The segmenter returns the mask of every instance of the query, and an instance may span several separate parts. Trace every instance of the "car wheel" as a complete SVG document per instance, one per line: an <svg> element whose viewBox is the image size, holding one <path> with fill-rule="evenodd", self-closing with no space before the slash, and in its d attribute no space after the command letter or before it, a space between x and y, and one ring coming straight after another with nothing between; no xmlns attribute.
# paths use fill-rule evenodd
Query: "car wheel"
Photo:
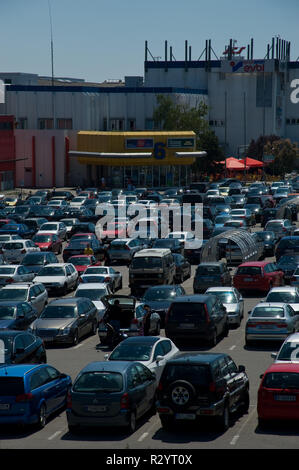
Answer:
<svg viewBox="0 0 299 470"><path fill-rule="evenodd" d="M72 344L74 346L76 346L78 344L79 340L78 330L76 330L73 337Z"/></svg>
<svg viewBox="0 0 299 470"><path fill-rule="evenodd" d="M241 409L243 413L247 413L249 408L250 402L249 392L247 389L243 394L241 398Z"/></svg>
<svg viewBox="0 0 299 470"><path fill-rule="evenodd" d="M130 434L135 432L136 428L136 413L133 411L132 411L129 416L129 419L128 430Z"/></svg>
<svg viewBox="0 0 299 470"><path fill-rule="evenodd" d="M171 384L169 389L169 393L172 403L177 407L183 407L188 406L194 397L195 395L195 390L191 383L187 381L182 380L178 380Z"/></svg>
<svg viewBox="0 0 299 470"><path fill-rule="evenodd" d="M210 344L212 347L216 346L217 342L217 333L216 329L214 329L211 340L210 339Z"/></svg>
<svg viewBox="0 0 299 470"><path fill-rule="evenodd" d="M219 426L219 430L223 432L227 430L229 428L230 420L230 416L228 404L226 403L224 406L224 408L221 416L219 417L218 422Z"/></svg>
<svg viewBox="0 0 299 470"><path fill-rule="evenodd" d="M40 408L39 410L38 417L38 422L37 424L39 429L41 429L45 427L46 423L46 407L44 403L43 403Z"/></svg>

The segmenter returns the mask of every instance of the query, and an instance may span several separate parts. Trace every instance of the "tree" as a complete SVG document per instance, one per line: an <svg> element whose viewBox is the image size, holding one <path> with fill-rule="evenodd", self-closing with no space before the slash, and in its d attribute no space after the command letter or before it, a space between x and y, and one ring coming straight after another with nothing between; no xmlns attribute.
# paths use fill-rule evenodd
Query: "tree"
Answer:
<svg viewBox="0 0 299 470"><path fill-rule="evenodd" d="M276 135L270 135L268 136L260 136L256 141L252 139L248 148L246 155L248 157L254 158L261 161L263 157L264 153L264 149L265 145L269 143L271 144L275 141L280 139L280 137Z"/></svg>
<svg viewBox="0 0 299 470"><path fill-rule="evenodd" d="M264 150L265 154L271 154L275 157L273 163L269 164L268 169L277 175L282 175L286 172L290 172L294 170L297 166L297 162L299 161L299 149L297 143L292 143L290 139L280 139L274 141L271 143L269 142L265 145Z"/></svg>
<svg viewBox="0 0 299 470"><path fill-rule="evenodd" d="M199 159L194 163L194 170L200 169L199 170L204 172L216 169L216 164L215 166L214 161L221 161L225 159L224 150L220 147L218 138L212 130L208 129L206 132L202 133L199 137L198 145L201 150L207 152L207 157Z"/></svg>

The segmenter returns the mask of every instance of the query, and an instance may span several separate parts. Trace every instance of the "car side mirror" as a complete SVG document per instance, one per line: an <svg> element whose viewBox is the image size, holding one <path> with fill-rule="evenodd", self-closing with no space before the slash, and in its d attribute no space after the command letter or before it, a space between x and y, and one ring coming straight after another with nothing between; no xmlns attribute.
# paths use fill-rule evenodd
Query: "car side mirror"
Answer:
<svg viewBox="0 0 299 470"><path fill-rule="evenodd" d="M273 352L271 354L271 358L276 359L277 357L277 353Z"/></svg>
<svg viewBox="0 0 299 470"><path fill-rule="evenodd" d="M252 311L248 311L248 315L250 315Z"/></svg>
<svg viewBox="0 0 299 470"><path fill-rule="evenodd" d="M104 359L107 360L108 360L109 356L110 355L106 353L104 356Z"/></svg>
<svg viewBox="0 0 299 470"><path fill-rule="evenodd" d="M163 360L165 358L163 356L159 355L156 357L156 363L157 363Z"/></svg>

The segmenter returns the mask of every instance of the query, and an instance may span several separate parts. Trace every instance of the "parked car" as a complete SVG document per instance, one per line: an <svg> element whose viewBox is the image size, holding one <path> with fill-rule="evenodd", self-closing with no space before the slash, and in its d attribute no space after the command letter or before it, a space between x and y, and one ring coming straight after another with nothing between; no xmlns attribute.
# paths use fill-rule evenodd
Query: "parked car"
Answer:
<svg viewBox="0 0 299 470"><path fill-rule="evenodd" d="M74 266L70 263L60 263L56 262L54 263L50 263L45 266L38 272L36 278L35 276L34 282L42 283L49 292L54 291L65 295L68 291L76 288L78 283L78 274Z"/></svg>
<svg viewBox="0 0 299 470"><path fill-rule="evenodd" d="M270 290L265 300L265 302L271 303L274 302L287 303L292 307L295 312L299 314L299 288L294 286L284 286L282 287L275 287Z"/></svg>
<svg viewBox="0 0 299 470"><path fill-rule="evenodd" d="M97 240L73 240L75 241L70 241L68 245L64 248L63 253L63 258L64 262L67 262L70 256L79 255L83 255L84 251L88 244L89 244L92 249L94 253L95 258L99 261L103 260L104 258L104 253L105 253L103 245Z"/></svg>
<svg viewBox="0 0 299 470"><path fill-rule="evenodd" d="M176 344L181 340L198 344L207 342L213 346L217 344L219 336L227 336L229 332L229 324L228 315L224 306L216 296L209 294L207 295L194 295L178 297L174 299L169 308L165 320L165 335L169 338Z"/></svg>
<svg viewBox="0 0 299 470"><path fill-rule="evenodd" d="M246 204L248 203L244 204L244 209L247 209L251 211L254 215L256 223L257 223L261 222L262 212L262 207L258 204Z"/></svg>
<svg viewBox="0 0 299 470"><path fill-rule="evenodd" d="M29 282L33 280L35 276L32 272L25 267L21 265L0 265L0 288L8 284L20 282Z"/></svg>
<svg viewBox="0 0 299 470"><path fill-rule="evenodd" d="M80 223L79 219L74 217L75 218L63 218L62 217L61 222L63 222L66 227L67 231L67 235L65 236L68 238L70 238L73 227Z"/></svg>
<svg viewBox="0 0 299 470"><path fill-rule="evenodd" d="M24 257L22 261L22 266L23 266L29 271L37 275L43 267L51 263L58 263L58 259L54 253L52 252L37 252L33 253L27 253Z"/></svg>
<svg viewBox="0 0 299 470"><path fill-rule="evenodd" d="M282 420L299 421L299 416L297 403L299 399L299 363L289 362L287 363L273 363L261 376L261 382L258 391L257 403L258 423L260 428L264 427L275 420Z"/></svg>
<svg viewBox="0 0 299 470"><path fill-rule="evenodd" d="M38 252L41 250L36 246L32 240L13 240L15 241L5 242L2 247L2 252L5 262L13 264L21 263L24 257L28 253Z"/></svg>
<svg viewBox="0 0 299 470"><path fill-rule="evenodd" d="M42 217L36 217L34 218L26 218L24 222L30 228L34 230L34 232L37 232L43 224L47 222L47 219Z"/></svg>
<svg viewBox="0 0 299 470"><path fill-rule="evenodd" d="M24 283L26 282L12 284L4 286L0 291L0 301L24 301L29 302L37 311L39 315L43 310L48 301L48 295L44 285L41 283L35 281L34 283L32 282Z"/></svg>
<svg viewBox="0 0 299 470"><path fill-rule="evenodd" d="M41 339L33 335L28 331L21 331L14 329L0 329L0 341L1 349L5 352L0 355L0 375L3 369L3 365L22 364L43 363L47 363L47 357L45 347ZM0 387L0 398L1 396L2 387ZM7 372L11 368L5 367ZM1 404L1 397L0 402ZM1 406L0 411L1 413Z"/></svg>
<svg viewBox="0 0 299 470"><path fill-rule="evenodd" d="M140 336L136 337L126 338L109 354L105 355L105 358L110 361L137 361L143 364L155 373L157 383L159 382L161 374L167 361L175 357L179 352L179 350L171 340L164 337L150 336Z"/></svg>
<svg viewBox="0 0 299 470"><path fill-rule="evenodd" d="M66 227L63 222L56 222L52 221L54 222L48 222L42 225L37 233L38 234L47 234L52 233L54 234L62 240L65 240L66 238L67 231Z"/></svg>
<svg viewBox="0 0 299 470"><path fill-rule="evenodd" d="M5 242L8 242L16 240L22 240L22 238L18 235L17 235L4 234L0 235L0 254L1 252L2 247Z"/></svg>
<svg viewBox="0 0 299 470"><path fill-rule="evenodd" d="M299 256L299 236L285 236L280 239L277 246L276 247L275 253L276 261L278 262L283 255L295 255Z"/></svg>
<svg viewBox="0 0 299 470"><path fill-rule="evenodd" d="M74 264L73 265L77 271L79 276L83 274L87 268L87 267L92 266L101 265L101 262L96 260L95 256L91 255L86 255L82 254L84 255L75 255L68 258L68 263Z"/></svg>
<svg viewBox="0 0 299 470"><path fill-rule="evenodd" d="M263 255L264 257L269 256L274 256L277 243L277 239L273 231L257 231L253 233L255 233L258 240L262 241L264 246L264 250Z"/></svg>
<svg viewBox="0 0 299 470"><path fill-rule="evenodd" d="M278 363L295 362L299 363L299 333L293 333L287 337L281 346L277 354L276 352L271 353L271 357Z"/></svg>
<svg viewBox="0 0 299 470"><path fill-rule="evenodd" d="M148 245L145 240L137 238L126 238L122 239L118 239L112 240L107 250L108 255L111 263L114 262L124 262L128 264L132 261L132 259L136 252L148 247Z"/></svg>
<svg viewBox="0 0 299 470"><path fill-rule="evenodd" d="M175 424L187 425L191 421L200 421L204 418L212 420L220 431L226 431L229 427L231 414L238 409L244 413L248 412L249 406L249 380L244 366L237 366L230 356L224 353L182 353L167 362L162 373L157 392L157 410L163 429L172 430Z"/></svg>
<svg viewBox="0 0 299 470"><path fill-rule="evenodd" d="M129 337L143 335L143 319L146 312L144 308L144 304L136 300L136 298L132 296L115 294L113 295L105 296L101 299L107 310L109 309L110 305L114 304L115 300L118 300L122 313L120 324L120 331ZM159 314L153 311L150 318L149 335L158 336L160 335L160 330L161 320ZM101 344L107 344L108 332L105 322L101 321L99 325L98 333Z"/></svg>
<svg viewBox="0 0 299 470"><path fill-rule="evenodd" d="M46 307L38 319L33 322L31 326L31 331L36 335L41 337L45 344L54 343L65 343L73 345L77 345L80 339L87 334L96 334L98 321L97 316L97 310L93 302L86 298L77 298L73 297L53 300Z"/></svg>
<svg viewBox="0 0 299 470"><path fill-rule="evenodd" d="M277 267L284 272L284 279L285 283L290 283L291 278L292 278L294 273L299 265L299 254L297 255L284 255L280 257L278 262L277 263Z"/></svg>
<svg viewBox="0 0 299 470"><path fill-rule="evenodd" d="M144 294L142 301L145 304L149 305L151 309L159 314L161 322L160 323L161 328L165 328L165 319L166 313L170 306L173 300L177 297L182 296L186 294L185 289L180 285L161 285L157 286L153 286L148 288Z"/></svg>
<svg viewBox="0 0 299 470"><path fill-rule="evenodd" d="M228 316L228 320L230 325L236 326L240 326L241 322L244 317L244 300L241 295L235 287L211 287L206 290L205 294L209 294L216 295L220 300L226 309Z"/></svg>
<svg viewBox="0 0 299 470"><path fill-rule="evenodd" d="M245 344L247 346L256 341L284 341L288 335L299 330L299 314L295 312L289 304L277 302L261 302L256 305L252 311L248 312L249 316L246 323L245 330Z"/></svg>
<svg viewBox="0 0 299 470"><path fill-rule="evenodd" d="M191 265L189 261L183 256L179 254L173 254L176 269L175 274L175 282L180 283L182 283L187 279L191 277Z"/></svg>
<svg viewBox="0 0 299 470"><path fill-rule="evenodd" d="M155 406L156 396L156 377L148 368L139 362L131 361L105 361L103 362L92 362L82 369L76 378L70 391L68 405L66 411L69 431L77 433L83 426L110 427L122 427L127 428L131 434L136 430L136 421Z"/></svg>
<svg viewBox="0 0 299 470"><path fill-rule="evenodd" d="M90 299L96 307L98 312L98 323L102 319L106 311L106 307L103 303L101 299L106 296L112 295L113 293L108 285L104 283L95 282L93 283L82 283L78 286L74 295L76 297L82 297Z"/></svg>
<svg viewBox="0 0 299 470"><path fill-rule="evenodd" d="M26 330L30 325L37 317L37 312L35 308L31 304L27 302L17 301L0 301L0 329L7 329Z"/></svg>
<svg viewBox="0 0 299 470"><path fill-rule="evenodd" d="M41 251L51 251L57 254L61 254L62 250L62 240L55 234L47 233L49 234L46 233L42 234L37 234L32 237L32 241L36 244L35 245L39 247Z"/></svg>
<svg viewBox="0 0 299 470"><path fill-rule="evenodd" d="M122 289L123 282L122 279L122 275L120 271L116 271L114 268L106 266L89 266L85 271L85 275L93 274L97 274L104 275L105 277L104 282L108 282L110 285L112 292L114 292L117 290Z"/></svg>
<svg viewBox="0 0 299 470"><path fill-rule="evenodd" d="M214 286L231 286L232 280L230 269L225 262L220 261L218 262L207 262L199 264L197 268L194 276L193 287L194 293L201 293L205 292L207 288Z"/></svg>
<svg viewBox="0 0 299 470"><path fill-rule="evenodd" d="M184 246L183 242L176 238L170 239L172 238L159 238L154 241L152 248L166 248L170 249L173 254L177 253L178 254L184 255Z"/></svg>
<svg viewBox="0 0 299 470"><path fill-rule="evenodd" d="M286 236L290 236L294 233L295 225L292 225L292 224L289 219L277 219L275 220L269 220L266 224L265 226L265 230L269 231L273 231L278 239L279 239Z"/></svg>
<svg viewBox="0 0 299 470"><path fill-rule="evenodd" d="M13 223L3 225L0 229L0 235L3 234L19 235L21 238L25 239L29 239L35 234L35 230L31 228L30 229L27 225L20 223L19 224Z"/></svg>
<svg viewBox="0 0 299 470"><path fill-rule="evenodd" d="M248 209L243 208L240 208L236 209L232 209L229 215L231 219L244 219L248 226L252 226L256 224L254 213L253 213Z"/></svg>
<svg viewBox="0 0 299 470"><path fill-rule="evenodd" d="M30 425L35 424L39 428L43 428L46 424L48 417L58 410L65 408L66 404L68 390L71 388L71 377L65 374L60 373L57 369L48 364L38 365L15 365L8 368L0 368L0 424L15 424Z"/></svg>
<svg viewBox="0 0 299 470"><path fill-rule="evenodd" d="M267 261L255 261L240 264L233 278L233 284L240 292L249 291L262 291L266 293L273 287L284 285L283 273L277 266L275 263Z"/></svg>

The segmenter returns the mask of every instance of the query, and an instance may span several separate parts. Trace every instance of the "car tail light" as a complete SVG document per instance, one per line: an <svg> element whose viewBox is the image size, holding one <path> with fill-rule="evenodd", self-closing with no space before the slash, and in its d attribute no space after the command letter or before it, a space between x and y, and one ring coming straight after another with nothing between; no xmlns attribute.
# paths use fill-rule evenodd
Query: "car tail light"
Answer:
<svg viewBox="0 0 299 470"><path fill-rule="evenodd" d="M13 283L14 279L12 278L8 278L4 281L7 283Z"/></svg>
<svg viewBox="0 0 299 470"><path fill-rule="evenodd" d="M33 394L31 393L24 393L26 394L21 394L16 396L16 402L20 402L29 401L33 399Z"/></svg>
<svg viewBox="0 0 299 470"><path fill-rule="evenodd" d="M257 327L257 323L254 323L248 322L247 326L251 328L256 327Z"/></svg>
<svg viewBox="0 0 299 470"><path fill-rule="evenodd" d="M71 409L72 407L72 399L70 391L68 391L67 396L67 409Z"/></svg>
<svg viewBox="0 0 299 470"><path fill-rule="evenodd" d="M26 252L25 248L24 250L23 248L21 251L21 254L25 254Z"/></svg>
<svg viewBox="0 0 299 470"><path fill-rule="evenodd" d="M104 280L104 282L108 282L112 279L110 277L106 277Z"/></svg>
<svg viewBox="0 0 299 470"><path fill-rule="evenodd" d="M128 393L124 393L121 398L120 404L120 408L124 410L125 409L129 409L129 397Z"/></svg>
<svg viewBox="0 0 299 470"><path fill-rule="evenodd" d="M215 392L216 390L216 386L215 382L211 382L209 385L209 391L211 392Z"/></svg>
<svg viewBox="0 0 299 470"><path fill-rule="evenodd" d="M286 327L286 323L278 323L275 325L279 328L285 328Z"/></svg>

